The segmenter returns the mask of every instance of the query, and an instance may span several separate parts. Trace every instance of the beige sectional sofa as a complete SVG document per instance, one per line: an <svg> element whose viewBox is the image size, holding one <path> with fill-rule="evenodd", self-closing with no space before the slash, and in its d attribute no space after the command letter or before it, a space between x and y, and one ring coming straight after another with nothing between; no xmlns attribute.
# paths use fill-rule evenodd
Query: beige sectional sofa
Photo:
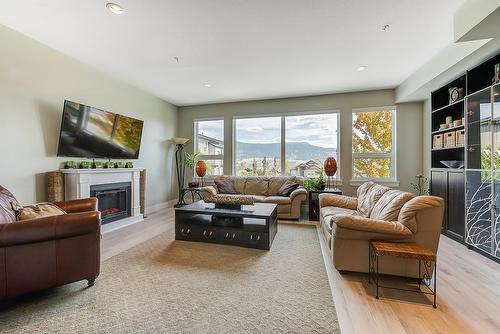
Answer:
<svg viewBox="0 0 500 334"><path fill-rule="evenodd" d="M278 218L283 219L300 219L300 212L301 202L306 200L307 195L307 191L302 187L303 183L303 179L299 177L252 177L230 176L218 176L214 179L227 179L231 181L238 195L226 195L229 196L245 196L252 197L255 202L268 203L274 203L278 205ZM278 191L286 181L291 181L300 185L300 187L292 192L289 197L277 196ZM203 199L209 196L214 196L218 195L217 186L211 185L202 188L201 193Z"/></svg>
<svg viewBox="0 0 500 334"><path fill-rule="evenodd" d="M432 196L416 196L410 193L392 189L372 182L368 182L361 185L357 191L357 198L330 194L320 194L320 219L322 232L331 251L333 262L338 271L368 272L368 260L369 240L409 241L417 242L432 250L437 252L444 210L443 198ZM382 257L379 264L381 273L411 277L418 277L418 262L414 260L386 257Z"/></svg>

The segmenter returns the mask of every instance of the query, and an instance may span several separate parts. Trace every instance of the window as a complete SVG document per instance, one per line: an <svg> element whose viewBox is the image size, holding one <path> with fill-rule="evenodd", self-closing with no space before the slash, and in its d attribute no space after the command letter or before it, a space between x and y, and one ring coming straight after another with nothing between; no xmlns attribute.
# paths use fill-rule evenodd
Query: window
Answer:
<svg viewBox="0 0 500 334"><path fill-rule="evenodd" d="M286 128L285 135L285 174L307 177L317 177L323 167L324 162L327 157L332 156L338 161L338 113L323 114L294 116L285 117ZM338 177L339 172L334 176Z"/></svg>
<svg viewBox="0 0 500 334"><path fill-rule="evenodd" d="M195 141L195 147L196 153L199 153L198 159L205 161L207 166L207 176L214 175L223 175L224 144L224 120L201 120L199 121L195 121L194 125Z"/></svg>
<svg viewBox="0 0 500 334"><path fill-rule="evenodd" d="M243 176L272 176L281 174L281 117L268 117L264 118L258 118L236 119L234 122L234 136L235 140L234 151L235 161L234 168L236 175Z"/></svg>
<svg viewBox="0 0 500 334"><path fill-rule="evenodd" d="M308 177L316 177L323 167L324 160L329 156L334 156L338 161L338 113L312 114L270 117L234 119L234 174L242 176L249 176L262 175L266 176L285 175L294 175Z"/></svg>
<svg viewBox="0 0 500 334"><path fill-rule="evenodd" d="M352 159L353 163L352 170L353 179L358 180L369 179L395 181L396 177L395 144L395 120L396 112L394 107L387 108L354 110L352 120Z"/></svg>

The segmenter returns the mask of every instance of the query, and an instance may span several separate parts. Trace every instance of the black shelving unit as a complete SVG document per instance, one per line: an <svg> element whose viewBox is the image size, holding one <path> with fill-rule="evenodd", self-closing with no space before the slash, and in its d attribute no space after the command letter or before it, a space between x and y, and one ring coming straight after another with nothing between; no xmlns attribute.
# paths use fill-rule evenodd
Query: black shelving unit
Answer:
<svg viewBox="0 0 500 334"><path fill-rule="evenodd" d="M431 93L431 142L435 135L443 135L452 131L463 130L465 134L464 146L459 144L454 147L431 148L430 194L442 197L445 201L445 210L442 233L492 258L500 258L500 250L495 254L489 253L478 247L474 247L467 239L466 229L468 229L469 219L466 215L466 206L470 204L470 199L466 199L466 190L468 186L475 185L473 176L482 181L486 176L496 174L485 172L481 156L486 144L481 142L481 127L484 122L481 115L486 109L479 106L487 103L491 99L495 99L495 92L500 93L500 87L496 90L494 82L494 65L500 63L500 53L467 71L459 77ZM465 162L465 169L458 169L446 168L440 161L445 160L457 160ZM464 96L457 101L450 103L449 90L453 87L463 88ZM451 116L453 120L462 119L462 125L451 128L440 130L440 124L444 124L447 116ZM485 218L490 211L497 210L500 216L500 201L497 205L487 206ZM482 182L481 185L486 187L492 182ZM496 230L500 231L500 224L497 224ZM483 193L478 192L475 196L479 196ZM486 122L492 122L491 117ZM495 123L495 115L492 124ZM487 189L484 194L488 195ZM500 190L500 181L498 186Z"/></svg>
<svg viewBox="0 0 500 334"><path fill-rule="evenodd" d="M440 161L465 161L464 145L454 145L453 147L431 148L431 157L430 189L432 194L443 198L445 202L445 211L442 228L442 233L464 244L465 228L465 175L463 169L446 168ZM464 96L466 93L467 77L464 73L463 75L431 93L431 141L433 144L435 135L443 135L465 129L465 99L463 95L458 101L450 102L449 89L453 87L460 87ZM440 124L444 124L447 116L451 116L455 120L461 120L462 124L454 127L440 130Z"/></svg>

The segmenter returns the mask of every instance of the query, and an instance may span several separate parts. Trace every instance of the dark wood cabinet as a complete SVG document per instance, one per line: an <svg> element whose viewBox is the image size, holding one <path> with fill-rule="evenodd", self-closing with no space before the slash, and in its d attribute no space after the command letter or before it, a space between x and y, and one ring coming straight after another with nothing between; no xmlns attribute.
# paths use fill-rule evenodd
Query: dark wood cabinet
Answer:
<svg viewBox="0 0 500 334"><path fill-rule="evenodd" d="M460 242L464 243L465 227L465 176L463 170L449 169L431 169L430 192L431 194L443 198L445 202L445 210L442 228L442 233Z"/></svg>
<svg viewBox="0 0 500 334"><path fill-rule="evenodd" d="M323 193L328 193L333 194L342 195L342 191L339 189L325 189L323 190L309 190L308 193L309 218L310 221L319 221L320 214L319 199L319 195Z"/></svg>

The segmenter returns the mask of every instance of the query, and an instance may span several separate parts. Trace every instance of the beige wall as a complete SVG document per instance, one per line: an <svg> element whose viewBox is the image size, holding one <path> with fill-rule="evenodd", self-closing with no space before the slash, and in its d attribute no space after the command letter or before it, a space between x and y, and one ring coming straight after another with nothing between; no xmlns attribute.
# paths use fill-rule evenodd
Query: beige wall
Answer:
<svg viewBox="0 0 500 334"><path fill-rule="evenodd" d="M232 167L232 121L234 116L262 115L294 113L328 110L340 110L340 144L340 166L344 193L353 194L356 188L348 186L351 175L351 117L352 109L359 108L390 106L395 105L394 90L380 90L376 91L337 94L307 97L242 102L183 107L179 107L179 135L193 140L193 120L198 119L220 117L225 119L225 155L224 168L226 174L230 174ZM397 104L397 171L401 189L409 190L415 175L422 173L422 103L417 103ZM192 140L187 146L187 151L193 152Z"/></svg>
<svg viewBox="0 0 500 334"><path fill-rule="evenodd" d="M167 200L175 199L174 172L172 158L174 149L167 141L176 134L177 114L176 107L142 91L107 76L90 67L5 27L0 26L0 42L2 49L0 56L0 184L11 190L23 204L45 200L45 181L42 173L59 168L61 162L68 159L56 157L63 102L66 99L86 104L144 120L144 127L140 158L134 165L148 169L147 196L146 207L160 208Z"/></svg>

